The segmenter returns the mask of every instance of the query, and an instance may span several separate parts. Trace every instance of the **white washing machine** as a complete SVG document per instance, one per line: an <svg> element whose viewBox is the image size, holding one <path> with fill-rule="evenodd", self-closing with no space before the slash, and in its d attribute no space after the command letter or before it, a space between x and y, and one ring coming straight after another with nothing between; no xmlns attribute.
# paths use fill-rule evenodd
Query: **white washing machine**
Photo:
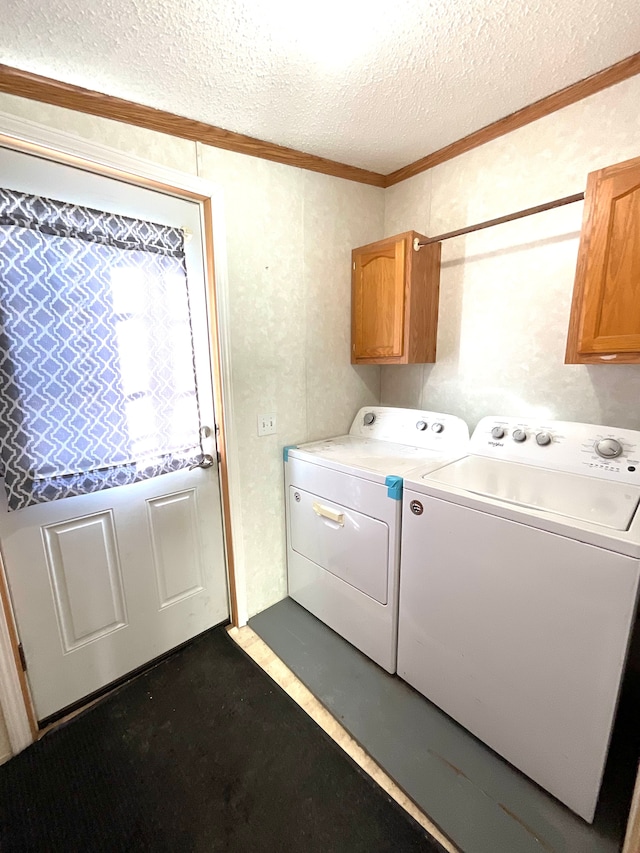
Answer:
<svg viewBox="0 0 640 853"><path fill-rule="evenodd" d="M636 607L640 569L640 432L567 422L540 423L505 417L488 417L479 423L469 444L469 455L434 472L418 469L405 477L399 623L398 674L462 725L590 823L593 819L607 753Z"/></svg>
<svg viewBox="0 0 640 853"><path fill-rule="evenodd" d="M288 590L291 597L389 672L396 670L398 578L403 473L421 463L430 471L467 452L468 426L459 418L448 414L384 407L372 407L359 410L348 435L284 449L287 531Z"/></svg>

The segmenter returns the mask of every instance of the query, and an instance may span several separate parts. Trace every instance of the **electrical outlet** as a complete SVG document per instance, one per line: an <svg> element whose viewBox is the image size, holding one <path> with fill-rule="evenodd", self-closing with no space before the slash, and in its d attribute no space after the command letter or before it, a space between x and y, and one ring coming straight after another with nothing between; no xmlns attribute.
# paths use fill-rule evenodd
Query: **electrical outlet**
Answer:
<svg viewBox="0 0 640 853"><path fill-rule="evenodd" d="M268 414L262 414L258 415L258 425L257 432L258 436L262 436L276 433L276 413L270 413Z"/></svg>

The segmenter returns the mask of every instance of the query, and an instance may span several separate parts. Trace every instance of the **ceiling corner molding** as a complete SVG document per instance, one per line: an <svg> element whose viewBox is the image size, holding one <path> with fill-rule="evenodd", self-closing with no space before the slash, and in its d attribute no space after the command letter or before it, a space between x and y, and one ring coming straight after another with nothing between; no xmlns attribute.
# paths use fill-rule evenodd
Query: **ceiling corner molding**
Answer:
<svg viewBox="0 0 640 853"><path fill-rule="evenodd" d="M164 111L0 64L0 92L50 104L79 112L113 120L239 153L364 184L383 188L390 187L594 94L640 73L640 51L615 64L492 123L412 163L386 175L295 150Z"/></svg>
<svg viewBox="0 0 640 853"><path fill-rule="evenodd" d="M0 91L9 94L117 121L243 154L377 187L384 187L386 179L384 175L257 139L164 111L55 80L0 64Z"/></svg>
<svg viewBox="0 0 640 853"><path fill-rule="evenodd" d="M640 51L584 79L494 122L463 138L387 175L384 186L389 187L421 173L502 136L640 73Z"/></svg>

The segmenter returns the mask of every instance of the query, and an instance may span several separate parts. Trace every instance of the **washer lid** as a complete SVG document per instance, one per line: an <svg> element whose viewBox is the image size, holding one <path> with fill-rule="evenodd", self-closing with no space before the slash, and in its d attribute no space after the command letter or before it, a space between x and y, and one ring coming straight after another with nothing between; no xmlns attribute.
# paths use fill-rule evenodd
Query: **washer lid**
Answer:
<svg viewBox="0 0 640 853"><path fill-rule="evenodd" d="M421 477L425 482L454 487L470 493L523 507L551 513L621 531L628 529L640 501L640 488L615 482L599 480L586 476L548 470L532 466L471 455Z"/></svg>

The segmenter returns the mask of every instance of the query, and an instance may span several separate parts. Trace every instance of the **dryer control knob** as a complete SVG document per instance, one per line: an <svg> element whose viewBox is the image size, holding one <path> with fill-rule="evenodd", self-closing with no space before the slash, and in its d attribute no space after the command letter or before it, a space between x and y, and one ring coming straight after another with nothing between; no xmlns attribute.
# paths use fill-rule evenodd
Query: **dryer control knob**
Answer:
<svg viewBox="0 0 640 853"><path fill-rule="evenodd" d="M552 441L552 437L550 433L546 432L540 432L536 434L536 441L538 445L543 446L549 445Z"/></svg>
<svg viewBox="0 0 640 853"><path fill-rule="evenodd" d="M526 441L527 435L525 430L521 429L516 429L512 435L513 440L520 443Z"/></svg>
<svg viewBox="0 0 640 853"><path fill-rule="evenodd" d="M369 412L365 414L363 418L363 422L365 425L369 425L373 424L376 418L375 414L371 412Z"/></svg>
<svg viewBox="0 0 640 853"><path fill-rule="evenodd" d="M595 451L600 457L608 459L616 458L622 454L623 448L620 442L615 439L608 438L606 439L601 439L595 443Z"/></svg>
<svg viewBox="0 0 640 853"><path fill-rule="evenodd" d="M439 422L437 422L432 425L431 429L435 432L437 433L441 433L444 429L444 425Z"/></svg>
<svg viewBox="0 0 640 853"><path fill-rule="evenodd" d="M427 429L427 423L423 420L419 420L416 424L416 428L421 431L423 431Z"/></svg>
<svg viewBox="0 0 640 853"><path fill-rule="evenodd" d="M491 431L491 434L494 439L500 439L504 437L505 431L503 427L499 426L494 426Z"/></svg>

